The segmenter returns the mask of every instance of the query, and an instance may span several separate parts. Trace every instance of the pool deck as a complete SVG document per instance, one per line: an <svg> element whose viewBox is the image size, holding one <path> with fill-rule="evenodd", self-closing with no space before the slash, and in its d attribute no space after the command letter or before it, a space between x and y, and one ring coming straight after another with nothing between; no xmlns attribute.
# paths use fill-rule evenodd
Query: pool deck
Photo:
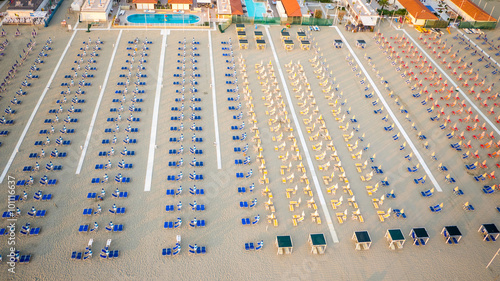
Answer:
<svg viewBox="0 0 500 281"><path fill-rule="evenodd" d="M184 11L184 13L179 13L173 12L176 10L168 9L157 9L155 13L146 13L142 10L132 10L120 10L126 12L122 15L117 15L120 13L118 12L116 17L111 27L116 28L132 28L137 27L141 28L148 27L153 27L184 28L210 28L207 26L203 26L203 23L208 21L209 17L206 9L202 9L193 11ZM134 14L163 14L186 15L195 15L200 17L200 21L196 23L192 24L174 24L176 23L168 24L148 24L132 23L127 20L127 17ZM119 19L120 23L114 24L116 19Z"/></svg>

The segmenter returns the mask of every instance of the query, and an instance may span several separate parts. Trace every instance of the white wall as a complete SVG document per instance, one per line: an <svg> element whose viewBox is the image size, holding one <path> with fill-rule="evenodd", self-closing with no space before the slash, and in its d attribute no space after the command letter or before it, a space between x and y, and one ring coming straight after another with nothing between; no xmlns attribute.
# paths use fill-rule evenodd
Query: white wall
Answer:
<svg viewBox="0 0 500 281"><path fill-rule="evenodd" d="M187 4L172 4L172 9L175 10L187 10L191 9L188 7L191 5Z"/></svg>

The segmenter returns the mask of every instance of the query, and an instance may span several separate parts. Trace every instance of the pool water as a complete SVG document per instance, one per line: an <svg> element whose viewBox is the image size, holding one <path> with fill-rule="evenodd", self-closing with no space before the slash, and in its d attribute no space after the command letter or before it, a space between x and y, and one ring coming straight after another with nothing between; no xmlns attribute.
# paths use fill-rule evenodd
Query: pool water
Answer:
<svg viewBox="0 0 500 281"><path fill-rule="evenodd" d="M253 18L257 17L259 18L264 17L263 14L265 14L267 12L266 8L266 4L263 2L255 2L252 0L245 0L246 9L247 11L248 17L253 17Z"/></svg>
<svg viewBox="0 0 500 281"><path fill-rule="evenodd" d="M127 21L131 23L164 24L191 24L196 23L200 21L200 17L195 15L175 14L135 14L127 16Z"/></svg>

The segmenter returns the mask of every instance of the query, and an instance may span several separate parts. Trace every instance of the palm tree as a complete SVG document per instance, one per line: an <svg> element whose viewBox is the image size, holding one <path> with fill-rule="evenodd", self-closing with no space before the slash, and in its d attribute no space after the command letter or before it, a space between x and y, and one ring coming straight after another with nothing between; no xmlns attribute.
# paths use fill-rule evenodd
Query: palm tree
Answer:
<svg viewBox="0 0 500 281"><path fill-rule="evenodd" d="M389 3L389 1L387 0L379 0L379 2L378 2L381 7L381 9L380 14L383 15L384 7L386 7Z"/></svg>

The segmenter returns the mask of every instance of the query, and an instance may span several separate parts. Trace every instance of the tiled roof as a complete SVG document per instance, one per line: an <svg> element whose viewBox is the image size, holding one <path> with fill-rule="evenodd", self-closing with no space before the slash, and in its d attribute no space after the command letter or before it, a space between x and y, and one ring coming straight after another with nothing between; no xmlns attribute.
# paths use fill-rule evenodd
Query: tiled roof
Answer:
<svg viewBox="0 0 500 281"><path fill-rule="evenodd" d="M418 0L398 0L399 3L407 10L410 15L416 19L431 20L438 20L437 16L432 13L425 5Z"/></svg>
<svg viewBox="0 0 500 281"><path fill-rule="evenodd" d="M469 0L449 0L457 6L464 12L471 17L476 21L489 21L496 22L497 20L491 16L475 4Z"/></svg>

